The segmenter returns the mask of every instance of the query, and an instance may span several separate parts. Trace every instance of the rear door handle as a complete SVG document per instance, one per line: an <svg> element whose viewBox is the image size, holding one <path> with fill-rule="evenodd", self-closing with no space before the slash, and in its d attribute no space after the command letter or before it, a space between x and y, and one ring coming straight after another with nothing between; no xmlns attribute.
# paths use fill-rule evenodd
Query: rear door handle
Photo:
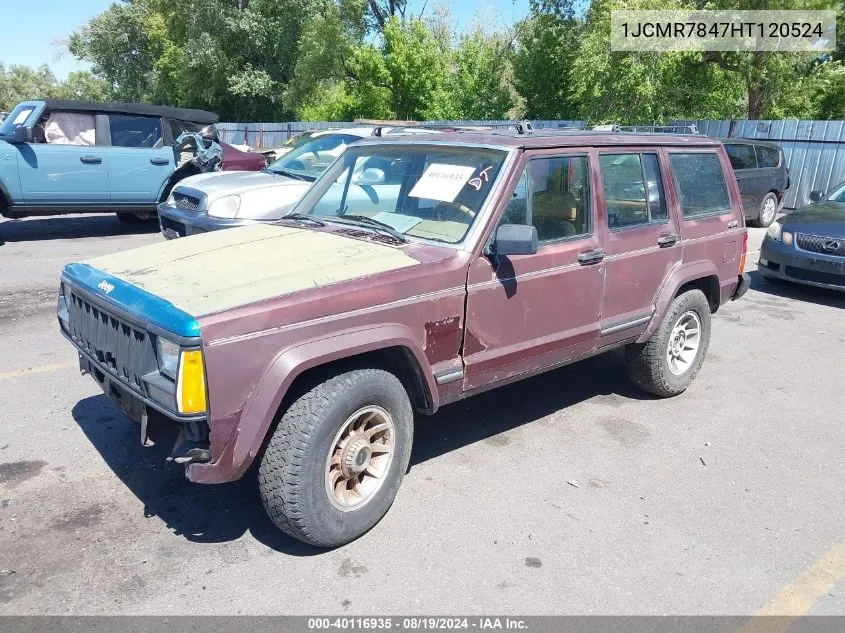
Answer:
<svg viewBox="0 0 845 633"><path fill-rule="evenodd" d="M150 158L150 163L154 165L167 165L169 164L169 160L165 158L152 158L151 160Z"/></svg>
<svg viewBox="0 0 845 633"><path fill-rule="evenodd" d="M583 265L587 265L595 263L602 261L606 254L603 249L597 249L597 250L581 253L577 255L578 262Z"/></svg>
<svg viewBox="0 0 845 633"><path fill-rule="evenodd" d="M80 161L85 164L102 164L102 158L95 156L80 156Z"/></svg>
<svg viewBox="0 0 845 633"><path fill-rule="evenodd" d="M732 221L728 223L727 228L728 229L733 229L738 228L738 221Z"/></svg>
<svg viewBox="0 0 845 633"><path fill-rule="evenodd" d="M657 242L660 247L666 247L671 246L677 243L680 237L676 234L668 234L666 235L659 236Z"/></svg>

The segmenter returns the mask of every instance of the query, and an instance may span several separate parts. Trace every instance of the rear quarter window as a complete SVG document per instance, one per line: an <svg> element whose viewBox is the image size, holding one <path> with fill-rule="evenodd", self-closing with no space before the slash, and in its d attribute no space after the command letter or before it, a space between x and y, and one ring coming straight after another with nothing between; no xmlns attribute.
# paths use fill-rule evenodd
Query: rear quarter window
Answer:
<svg viewBox="0 0 845 633"><path fill-rule="evenodd" d="M116 114L109 114L109 121L112 146L117 147L154 148L162 138L161 119L156 117L139 116Z"/></svg>
<svg viewBox="0 0 845 633"><path fill-rule="evenodd" d="M731 206L727 186L719 157L715 152L692 152L688 153L670 152L669 158L677 189L682 215L686 218L731 212Z"/></svg>
<svg viewBox="0 0 845 633"><path fill-rule="evenodd" d="M758 163L759 167L763 168L778 167L780 163L780 149L757 145L756 148Z"/></svg>

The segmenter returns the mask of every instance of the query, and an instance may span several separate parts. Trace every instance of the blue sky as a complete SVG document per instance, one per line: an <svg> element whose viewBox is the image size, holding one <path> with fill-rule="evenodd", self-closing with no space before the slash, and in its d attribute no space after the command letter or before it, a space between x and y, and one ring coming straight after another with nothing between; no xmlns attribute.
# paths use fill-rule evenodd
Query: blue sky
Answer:
<svg viewBox="0 0 845 633"><path fill-rule="evenodd" d="M108 7L114 0L44 0L34 3L20 1L4 0L2 11L3 34L0 38L0 62L5 65L18 64L33 66L48 64L58 78L64 78L71 71L85 69L86 65L78 62L66 51L63 55L58 43L67 38L68 34ZM442 2L450 8L459 29L467 28L484 4L498 15L499 25L508 25L524 16L528 10L528 0L446 0ZM425 15L430 15L437 0L411 0L409 13L417 14L425 6Z"/></svg>

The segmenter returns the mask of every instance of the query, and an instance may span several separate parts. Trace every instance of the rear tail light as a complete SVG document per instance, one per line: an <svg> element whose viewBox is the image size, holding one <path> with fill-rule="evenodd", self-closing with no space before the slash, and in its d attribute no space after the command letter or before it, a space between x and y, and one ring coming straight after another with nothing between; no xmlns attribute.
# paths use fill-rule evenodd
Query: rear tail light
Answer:
<svg viewBox="0 0 845 633"><path fill-rule="evenodd" d="M741 275L744 271L746 259L748 240L748 232L746 229L743 234L742 248L740 261L739 265L739 269L738 273Z"/></svg>

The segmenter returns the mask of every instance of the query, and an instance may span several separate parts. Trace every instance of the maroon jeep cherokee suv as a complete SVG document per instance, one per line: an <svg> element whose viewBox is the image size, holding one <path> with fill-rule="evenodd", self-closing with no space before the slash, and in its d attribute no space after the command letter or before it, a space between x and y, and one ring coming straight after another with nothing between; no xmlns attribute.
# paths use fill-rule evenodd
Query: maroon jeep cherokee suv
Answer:
<svg viewBox="0 0 845 633"><path fill-rule="evenodd" d="M704 361L711 333L711 313L748 290L748 277L742 273L746 247L743 208L727 154L720 142L701 137L599 133L508 133L384 138L352 145L321 177L286 218L276 223L219 231L69 265L63 271L58 311L62 332L77 347L81 366L128 415L140 422L144 440L150 411L162 412L182 429L172 455L193 482L214 483L236 480L259 458L258 484L267 513L282 530L309 543L329 547L346 543L369 530L391 506L409 463L415 410L426 414L465 397L624 345L630 377L637 386L658 396L674 396L686 390Z"/></svg>

